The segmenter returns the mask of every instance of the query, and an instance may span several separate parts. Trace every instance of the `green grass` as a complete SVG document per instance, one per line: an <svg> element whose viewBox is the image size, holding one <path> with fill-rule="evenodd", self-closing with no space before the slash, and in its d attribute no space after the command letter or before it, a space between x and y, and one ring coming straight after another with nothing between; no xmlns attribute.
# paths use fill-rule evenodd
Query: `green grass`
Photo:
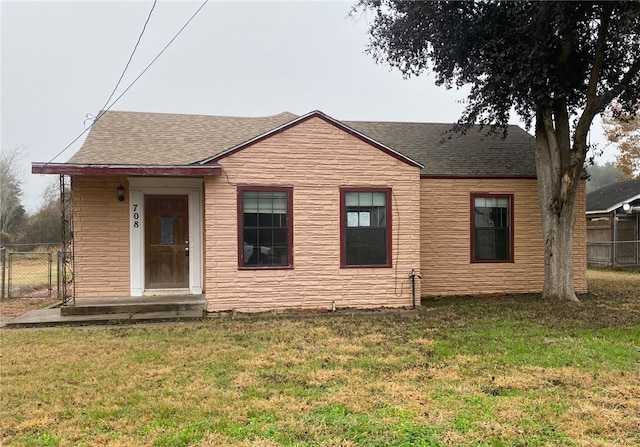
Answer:
<svg viewBox="0 0 640 447"><path fill-rule="evenodd" d="M534 295L485 299L455 298L425 302L422 312L367 312L330 316L217 319L193 325L128 327L31 331L3 331L0 338L0 435L5 446L359 446L572 446L637 445L640 440L640 352L640 275L590 272L590 294L582 297L582 305L546 302Z"/></svg>

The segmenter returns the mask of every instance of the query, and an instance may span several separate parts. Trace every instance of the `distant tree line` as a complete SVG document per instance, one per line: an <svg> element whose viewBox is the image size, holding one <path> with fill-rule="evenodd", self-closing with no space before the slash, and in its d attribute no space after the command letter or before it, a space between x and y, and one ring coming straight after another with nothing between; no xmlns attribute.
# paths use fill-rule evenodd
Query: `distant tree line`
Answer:
<svg viewBox="0 0 640 447"><path fill-rule="evenodd" d="M615 164L611 162L607 162L602 165L595 163L586 168L588 175L587 188L587 192L590 192L612 183L629 179L623 171Z"/></svg>
<svg viewBox="0 0 640 447"><path fill-rule="evenodd" d="M0 245L15 244L34 244L57 243L61 242L61 222L59 193L55 184L50 184L44 192L42 204L38 210L32 214L26 212L22 203L23 194L22 183L23 176L20 170L19 163L24 155L23 149L19 147L9 151L1 151L0 156Z"/></svg>

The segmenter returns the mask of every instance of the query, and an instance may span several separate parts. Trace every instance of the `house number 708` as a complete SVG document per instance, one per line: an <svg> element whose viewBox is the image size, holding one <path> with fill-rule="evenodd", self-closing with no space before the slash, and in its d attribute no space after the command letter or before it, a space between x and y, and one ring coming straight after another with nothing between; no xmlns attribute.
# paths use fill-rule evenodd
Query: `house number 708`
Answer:
<svg viewBox="0 0 640 447"><path fill-rule="evenodd" d="M134 204L132 205L133 209L133 228L139 228L139 220L140 216L138 210L138 204Z"/></svg>

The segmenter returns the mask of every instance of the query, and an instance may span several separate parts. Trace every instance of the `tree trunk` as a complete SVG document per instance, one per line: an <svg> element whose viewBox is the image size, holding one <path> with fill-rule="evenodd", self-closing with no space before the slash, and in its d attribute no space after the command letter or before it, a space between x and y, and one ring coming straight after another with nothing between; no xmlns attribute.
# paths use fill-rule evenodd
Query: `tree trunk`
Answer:
<svg viewBox="0 0 640 447"><path fill-rule="evenodd" d="M545 248L545 275L543 291L543 299L556 299L574 301L578 301L574 290L573 277L573 229L575 220L573 204L564 206L559 217L549 206L542 210L542 225Z"/></svg>
<svg viewBox="0 0 640 447"><path fill-rule="evenodd" d="M572 159L568 141L560 139L550 119L545 124L539 114L536 125L536 166L544 245L545 274L543 292L543 298L574 301L578 301L574 289L573 276L573 230L575 221L574 208L575 198L582 168L582 163L578 167L576 161Z"/></svg>

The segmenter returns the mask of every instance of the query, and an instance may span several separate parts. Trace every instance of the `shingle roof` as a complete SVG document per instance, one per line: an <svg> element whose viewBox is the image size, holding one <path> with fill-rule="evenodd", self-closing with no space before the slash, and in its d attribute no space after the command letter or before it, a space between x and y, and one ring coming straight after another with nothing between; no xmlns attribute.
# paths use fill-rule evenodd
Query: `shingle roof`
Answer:
<svg viewBox="0 0 640 447"><path fill-rule="evenodd" d="M640 201L640 179L611 183L587 194L587 199L586 210L591 213L596 212L609 212L620 207L625 203L630 202Z"/></svg>
<svg viewBox="0 0 640 447"><path fill-rule="evenodd" d="M288 112L266 117L231 117L109 111L95 123L81 149L70 159L69 163L104 164L136 164L181 165L191 164L211 157L298 118L298 116ZM424 165L422 175L435 176L488 177L535 177L534 138L518 126L509 126L507 139L488 136L477 128L472 128L463 135L449 133L452 124L352 121L341 121L347 126L396 151Z"/></svg>
<svg viewBox="0 0 640 447"><path fill-rule="evenodd" d="M106 164L120 163L125 164L187 165L198 161L229 148L295 119L297 115L287 112L265 117L236 117L108 111L93 126L80 150L70 158L69 163Z"/></svg>
<svg viewBox="0 0 640 447"><path fill-rule="evenodd" d="M482 130L478 125L468 130L466 134L451 133L452 124L385 122L344 121L345 124L394 149L419 162L425 166L421 174L431 176L508 177L536 177L535 166L534 138L518 126L510 125L506 139L486 135L486 129Z"/></svg>

